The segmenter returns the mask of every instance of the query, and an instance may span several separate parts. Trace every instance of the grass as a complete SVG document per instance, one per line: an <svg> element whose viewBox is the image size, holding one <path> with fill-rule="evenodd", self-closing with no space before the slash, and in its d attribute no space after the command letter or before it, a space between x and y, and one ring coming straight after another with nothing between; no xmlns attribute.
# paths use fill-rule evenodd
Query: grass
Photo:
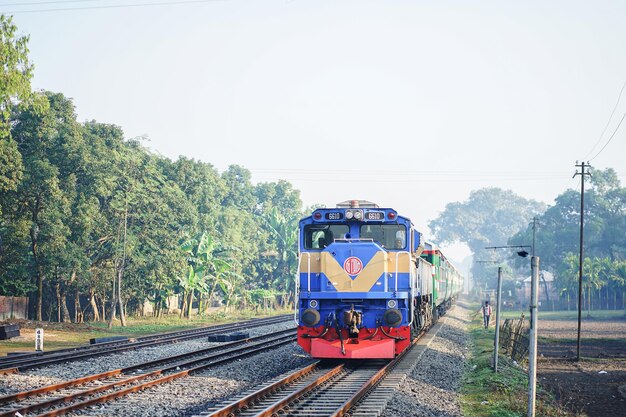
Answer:
<svg viewBox="0 0 626 417"><path fill-rule="evenodd" d="M577 320L578 314L577 310L563 311L555 311L541 310L540 307L538 315L539 320L545 319L548 320ZM626 317L624 314L624 310L591 310L591 319L596 320L624 319ZM523 311L503 311L501 317L502 319L511 318L519 318L522 313L528 318L529 316L529 310ZM582 320L588 320L587 311L583 309L582 314ZM494 318L492 315L492 321Z"/></svg>
<svg viewBox="0 0 626 417"><path fill-rule="evenodd" d="M161 318L147 317L127 317L127 327L121 327L119 320L115 321L113 329L107 329L107 322L94 322L77 324L23 321L19 321L21 337L0 341L0 355L5 355L9 352L22 351L34 351L35 339L35 328L44 328L44 347L46 351L73 347L88 344L91 338L99 338L113 336L138 337L158 333L172 332L205 326L209 326L254 318L271 316L292 313L292 311L282 310L265 311L258 313L251 310L240 310L227 313L220 310L204 316L194 316L190 319L180 318L176 315L169 315Z"/></svg>
<svg viewBox="0 0 626 417"><path fill-rule="evenodd" d="M464 415L474 417L522 417L527 415L528 399L528 376L526 370L519 366L503 355L499 356L498 373L494 373L492 368L494 329L485 330L481 322L482 317L477 317L470 325L469 331L471 343L471 357L464 372L462 394L462 407ZM550 395L539 388L536 403L536 415L545 417L568 416L567 412L555 406Z"/></svg>

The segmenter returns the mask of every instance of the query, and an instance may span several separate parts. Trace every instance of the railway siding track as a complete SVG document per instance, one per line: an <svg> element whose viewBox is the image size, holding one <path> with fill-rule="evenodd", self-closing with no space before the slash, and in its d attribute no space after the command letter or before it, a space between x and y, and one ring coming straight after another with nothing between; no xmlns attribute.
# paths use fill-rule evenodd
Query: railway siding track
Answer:
<svg viewBox="0 0 626 417"><path fill-rule="evenodd" d="M142 364L89 376L20 393L0 397L0 417L7 417L42 410L41 416L51 416L62 415L70 411L111 400L152 386L170 381L210 367L230 362L293 342L295 339L294 330L284 330L270 334L233 342L196 351L148 362Z"/></svg>
<svg viewBox="0 0 626 417"><path fill-rule="evenodd" d="M442 320L427 333L423 334L406 353L391 361L363 361L347 362L331 365L332 362L317 362L294 372L284 377L277 378L261 389L248 391L238 400L222 403L199 416L205 417L254 416L295 415L318 416L380 416L393 395L416 365L424 352L437 334L444 321Z"/></svg>
<svg viewBox="0 0 626 417"><path fill-rule="evenodd" d="M292 316L280 316L263 319L257 319L241 322L176 332L147 336L128 341L117 341L94 345L88 345L75 348L52 351L44 353L35 353L16 356L10 356L0 357L0 374L7 374L58 363L84 359L113 353L166 344L179 342L187 340L205 337L212 334L239 331L246 328L257 327L280 323L290 320Z"/></svg>

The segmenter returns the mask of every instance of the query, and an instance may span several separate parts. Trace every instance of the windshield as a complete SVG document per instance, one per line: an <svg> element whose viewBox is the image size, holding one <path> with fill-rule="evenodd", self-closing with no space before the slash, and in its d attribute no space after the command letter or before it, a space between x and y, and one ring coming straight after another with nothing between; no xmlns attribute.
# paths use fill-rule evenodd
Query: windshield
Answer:
<svg viewBox="0 0 626 417"><path fill-rule="evenodd" d="M389 249L394 249L398 250L402 249L406 249L406 228L404 225L390 224L367 224L360 227L360 239L370 238L379 243L383 247Z"/></svg>
<svg viewBox="0 0 626 417"><path fill-rule="evenodd" d="M332 243L336 239L343 239L349 231L349 227L345 224L319 225L307 225L304 229L304 245L305 249L323 249Z"/></svg>

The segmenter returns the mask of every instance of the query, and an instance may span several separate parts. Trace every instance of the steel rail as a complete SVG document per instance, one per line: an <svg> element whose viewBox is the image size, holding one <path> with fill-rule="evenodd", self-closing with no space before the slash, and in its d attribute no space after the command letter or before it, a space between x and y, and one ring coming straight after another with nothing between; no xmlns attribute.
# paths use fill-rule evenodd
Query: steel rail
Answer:
<svg viewBox="0 0 626 417"><path fill-rule="evenodd" d="M40 417L48 417L62 415L74 410L86 407L93 404L105 402L124 396L130 393L136 392L152 386L162 384L169 381L183 377L195 372L217 365L237 360L251 355L269 350L295 341L296 337L291 337L287 340L277 342L268 346L248 350L234 356L214 361L210 363L161 377L154 380L143 383L139 385L113 392L100 397L90 399L76 403L60 409L47 412L37 415ZM82 393L74 397L80 397L84 396Z"/></svg>
<svg viewBox="0 0 626 417"><path fill-rule="evenodd" d="M284 415L328 415L335 410L338 405L342 404L344 396L349 395L373 374L381 365L365 361L354 363L345 362L336 364L329 368L314 364L298 370L284 378L240 399L227 404L216 410L209 411L201 416L214 417L246 416L265 417Z"/></svg>
<svg viewBox="0 0 626 417"><path fill-rule="evenodd" d="M270 417L276 414L277 412L285 407L299 398L304 396L319 386L325 383L337 375L344 370L344 364L340 364L330 370L303 387L295 391L282 399L275 402L256 416L263 417Z"/></svg>
<svg viewBox="0 0 626 417"><path fill-rule="evenodd" d="M221 324L171 332L166 332L131 338L127 340L116 340L94 344L84 345L68 348L45 351L22 353L18 355L10 355L0 356L0 366L4 366L4 363L8 363L27 358L47 356L69 353L74 353L85 350L105 348L109 348L113 346L153 340L162 340L195 333L203 333L216 330L223 331L232 329L235 326L252 326L257 327L278 322L287 321L291 315L280 315L271 317L250 319L239 322Z"/></svg>
<svg viewBox="0 0 626 417"><path fill-rule="evenodd" d="M366 382L331 415L331 417L339 417L343 416L357 403L379 382L385 377L388 373L399 361L404 356L400 355L391 362L384 366L378 371Z"/></svg>
<svg viewBox="0 0 626 417"><path fill-rule="evenodd" d="M220 332L238 330L249 327L251 323L256 327L288 321L289 318L282 317L279 319L273 319L266 321L253 323L247 322L227 325L218 328L212 327L204 328L201 330L195 329L190 332L176 332L172 334L167 334L162 338L155 336L148 340L141 340L133 342L127 342L114 346L90 345L90 349L82 349L85 353L78 353L75 351L69 351L58 354L54 351L47 357L38 356L26 358L18 357L0 364L0 374L17 373L19 371L61 362L64 362L130 350L155 346L203 337Z"/></svg>
<svg viewBox="0 0 626 417"><path fill-rule="evenodd" d="M29 405L16 409L0 413L0 417L15 416L17 412L24 414L36 410L72 401L125 385L147 379L156 378L116 392L76 403L64 408L47 412L43 415L59 415L65 412L99 402L104 402L117 397L178 378L208 367L231 361L286 344L295 341L292 329L241 341L232 342L225 346L213 347L197 351L149 362L78 379L0 398L3 404L9 401L21 400L35 396L85 384L89 382L106 378L123 376L125 378L92 388L88 388L79 392ZM126 376L126 373L144 367L179 359L183 357L189 357L198 356L199 352L206 355L181 362L176 362L166 367L154 370L137 375ZM188 369L167 375L162 374L178 370L182 367L191 367ZM257 342L241 347L233 347L251 341ZM216 353L212 353L218 349L222 350L226 347L232 349ZM198 363L209 361L209 363L197 366ZM262 340L270 337L277 337L270 340ZM224 358L225 355L234 355Z"/></svg>
<svg viewBox="0 0 626 417"><path fill-rule="evenodd" d="M408 349L391 361L380 365L367 361L353 363L350 365L358 365L356 369L349 368L345 362L332 370L332 374L327 373L310 381L304 381L303 378L319 370L319 363L310 365L291 374L238 400L229 403L216 410L207 412L201 416L215 417L244 416L267 417L279 415L310 415L308 414L335 416L344 416L391 372L406 356L413 348L418 341L426 332L421 332ZM332 379L344 370L349 371L336 380ZM290 387L296 380L301 380L301 385L298 389L296 385ZM290 388L296 390L288 394ZM286 391L282 395L278 391Z"/></svg>
<svg viewBox="0 0 626 417"><path fill-rule="evenodd" d="M210 414L213 417L227 417L233 415L238 411L259 400L271 393L276 391L286 386L317 369L319 365L319 361L318 361L295 372L278 381L275 382L244 397L229 404Z"/></svg>
<svg viewBox="0 0 626 417"><path fill-rule="evenodd" d="M167 357L127 367L87 376L22 392L0 396L0 405L16 401L74 386L82 385L89 382L127 373L141 369L145 369L162 364L170 363L174 361L223 350L233 347L252 342L258 342L271 337L281 337L293 333L293 330L286 330L268 334L226 343L218 346L214 346L203 349Z"/></svg>
<svg viewBox="0 0 626 417"><path fill-rule="evenodd" d="M260 319L248 320L242 322L230 323L213 326L208 326L180 331L156 334L123 340L112 341L90 345L84 345L71 348L61 349L43 352L35 352L11 356L4 356L0 357L0 366L4 366L8 363L22 362L26 359L49 357L55 357L63 355L69 355L84 351L94 351L114 348L117 346L134 345L154 341L175 341L179 338L195 335L202 337L206 334L211 334L216 332L236 330L240 328L257 327L280 322L287 321L289 316L282 315L274 317Z"/></svg>
<svg viewBox="0 0 626 417"><path fill-rule="evenodd" d="M315 374L317 371L323 375L318 376L286 396L274 401L255 416L272 416L292 402L305 395L335 376L344 370L345 364L340 364L327 370L320 368L320 362L318 361L294 372L285 377L242 398L232 402L207 415L211 417L227 417L237 415L247 408L253 408L254 404L281 390L285 390L296 381L306 376Z"/></svg>

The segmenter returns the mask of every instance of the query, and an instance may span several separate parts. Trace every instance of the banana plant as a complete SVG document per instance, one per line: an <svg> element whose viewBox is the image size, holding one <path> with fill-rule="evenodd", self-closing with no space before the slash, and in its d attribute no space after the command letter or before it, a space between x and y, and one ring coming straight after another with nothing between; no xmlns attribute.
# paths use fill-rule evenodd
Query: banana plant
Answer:
<svg viewBox="0 0 626 417"><path fill-rule="evenodd" d="M292 292L295 287L295 272L297 264L297 243L298 237L297 222L284 216L276 207L273 207L263 219L264 228L269 232L276 241L277 263L276 267L277 275L272 284L277 290L281 291L285 294L283 304L284 306L292 297Z"/></svg>
<svg viewBox="0 0 626 417"><path fill-rule="evenodd" d="M227 250L206 231L197 237L189 239L181 243L180 247L185 253L187 262L189 266L189 272L185 281L196 283L194 290L198 292L199 296L199 312L203 312L203 307L202 302L203 296L208 295L207 300L211 300L219 283L220 275L231 269L231 265L225 257ZM188 309L187 317L191 309L192 297L188 295L187 311Z"/></svg>

